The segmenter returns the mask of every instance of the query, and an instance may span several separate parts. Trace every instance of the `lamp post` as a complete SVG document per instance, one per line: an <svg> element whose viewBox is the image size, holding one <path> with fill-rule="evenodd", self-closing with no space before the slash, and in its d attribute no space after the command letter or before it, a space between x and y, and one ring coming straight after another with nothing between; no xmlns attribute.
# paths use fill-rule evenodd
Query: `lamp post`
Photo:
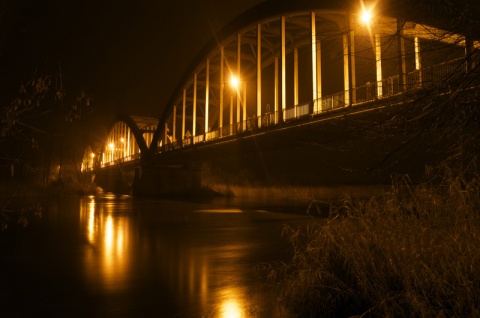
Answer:
<svg viewBox="0 0 480 318"><path fill-rule="evenodd" d="M376 77L377 89L376 93L377 97L383 97L383 80L382 69L381 46L381 40L379 32L374 32L374 44L376 67ZM374 20L374 5L371 4L367 6L362 2L362 10L360 16L360 20L368 29L370 36L372 32L372 24Z"/></svg>

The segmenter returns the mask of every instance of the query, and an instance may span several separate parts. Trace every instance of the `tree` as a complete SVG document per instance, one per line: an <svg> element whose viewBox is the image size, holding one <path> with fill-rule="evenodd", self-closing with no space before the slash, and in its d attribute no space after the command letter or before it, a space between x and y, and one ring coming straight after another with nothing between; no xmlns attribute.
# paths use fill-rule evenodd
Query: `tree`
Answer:
<svg viewBox="0 0 480 318"><path fill-rule="evenodd" d="M15 213L20 209L25 211L25 206L17 205L16 199L38 192L38 187L44 187L49 181L52 163L56 161L60 174L68 136L75 124L87 116L92 110L90 97L82 91L78 94L69 99L63 87L61 72L50 74L46 73L34 74L30 80L21 84L15 97L3 107L0 116L1 129L0 134L0 158L1 170L0 181L4 188L1 194L1 205L3 220L3 225L8 217L8 211ZM26 205L32 206L32 201ZM22 204L27 203L22 199Z"/></svg>

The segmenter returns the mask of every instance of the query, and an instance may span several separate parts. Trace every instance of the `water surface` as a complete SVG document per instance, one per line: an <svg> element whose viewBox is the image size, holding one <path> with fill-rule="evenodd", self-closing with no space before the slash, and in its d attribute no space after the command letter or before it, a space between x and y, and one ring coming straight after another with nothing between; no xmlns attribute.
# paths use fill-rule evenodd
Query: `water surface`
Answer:
<svg viewBox="0 0 480 318"><path fill-rule="evenodd" d="M265 283L265 276L254 269L262 264L288 260L291 253L288 242L281 236L283 225L304 226L315 221L303 214L286 212L293 207L250 203L246 205L238 202L222 200L216 202L202 203L132 198L128 196L105 195L101 197L76 197L51 200L40 219L33 219L25 229L13 229L0 233L0 267L2 279L0 286L1 311L11 316L113 316L122 317L154 315L160 317L246 317L289 316L283 307L271 299L271 291Z"/></svg>

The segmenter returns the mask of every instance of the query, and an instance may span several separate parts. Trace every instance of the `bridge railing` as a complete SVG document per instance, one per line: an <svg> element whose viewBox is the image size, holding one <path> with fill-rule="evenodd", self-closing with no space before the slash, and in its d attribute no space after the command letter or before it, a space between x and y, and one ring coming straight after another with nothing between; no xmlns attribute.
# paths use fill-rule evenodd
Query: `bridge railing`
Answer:
<svg viewBox="0 0 480 318"><path fill-rule="evenodd" d="M334 94L325 96L316 101L312 103L312 113L313 115L332 110L345 107L345 92L341 92Z"/></svg>
<svg viewBox="0 0 480 318"><path fill-rule="evenodd" d="M278 112L269 112L265 114L264 114L261 121L262 125L262 127L267 127L273 125L275 125L277 122L278 116Z"/></svg>
<svg viewBox="0 0 480 318"><path fill-rule="evenodd" d="M141 158L141 154L139 153L136 154L132 154L132 155L117 159L116 159L112 161L103 162L99 165L102 167L106 167L121 164L127 162L133 161Z"/></svg>
<svg viewBox="0 0 480 318"><path fill-rule="evenodd" d="M361 86L356 87L354 90L354 104L358 104L368 102L402 93L403 90L400 84L400 79L398 75L386 78L381 81L377 82L368 82Z"/></svg>
<svg viewBox="0 0 480 318"><path fill-rule="evenodd" d="M317 100L301 104L282 110L274 112L268 112L259 117L255 116L250 117L243 121L224 126L218 129L194 136L189 136L185 138L162 146L159 152L168 151L191 146L195 144L213 141L222 138L232 136L247 131L258 129L260 124L261 127L268 127L279 123L279 115L283 114L283 121L289 121L303 117L310 116L343 108L347 106L346 99L349 94L348 90L323 97ZM355 87L353 93L353 105L362 104L404 93L410 91L437 85L443 85L447 80L465 75L464 59L461 58L413 71L406 74L406 83L400 84L400 77L397 75L386 78L379 82L369 82L361 86ZM102 164L103 167L122 163L140 158L140 154L136 154L131 156Z"/></svg>
<svg viewBox="0 0 480 318"><path fill-rule="evenodd" d="M291 119L302 118L300 117L306 116L312 114L313 110L313 102L309 102L302 104L293 106L293 107L288 108L283 111L283 117L285 121L287 121Z"/></svg>

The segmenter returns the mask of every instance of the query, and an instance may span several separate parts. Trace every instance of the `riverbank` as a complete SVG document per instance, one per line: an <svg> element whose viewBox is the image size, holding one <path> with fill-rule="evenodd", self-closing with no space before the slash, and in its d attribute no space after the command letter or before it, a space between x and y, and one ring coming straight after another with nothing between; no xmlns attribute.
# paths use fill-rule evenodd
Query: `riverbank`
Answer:
<svg viewBox="0 0 480 318"><path fill-rule="evenodd" d="M442 185L433 187L428 184L413 186L407 178L401 178L395 183L389 196L375 196L366 201L347 196L333 206L325 225L309 228L307 232L287 226L284 231L292 245L294 254L290 262L263 266L259 269L279 291L278 298L301 317L330 316L334 317L361 316L386 317L400 316L470 317L480 315L480 304L477 299L480 289L480 249L480 183L478 178L468 179L450 176Z"/></svg>
<svg viewBox="0 0 480 318"><path fill-rule="evenodd" d="M250 186L221 184L206 184L205 186L214 192L224 196L229 196L239 198L247 198L270 199L270 200L281 199L305 202L317 200L335 200L347 196L359 198L367 198L374 196L383 195L391 191L391 186L379 185L338 186L333 186L329 187L325 186Z"/></svg>
<svg viewBox="0 0 480 318"><path fill-rule="evenodd" d="M102 191L93 184L89 184L71 180L67 182L58 181L52 182L45 186L39 183L31 181L27 182L20 180L10 180L8 181L0 182L0 231L15 227L24 227L28 225L29 221L33 218L37 218L42 217L42 212L45 201L53 197L59 197L69 195L84 195L97 194Z"/></svg>

